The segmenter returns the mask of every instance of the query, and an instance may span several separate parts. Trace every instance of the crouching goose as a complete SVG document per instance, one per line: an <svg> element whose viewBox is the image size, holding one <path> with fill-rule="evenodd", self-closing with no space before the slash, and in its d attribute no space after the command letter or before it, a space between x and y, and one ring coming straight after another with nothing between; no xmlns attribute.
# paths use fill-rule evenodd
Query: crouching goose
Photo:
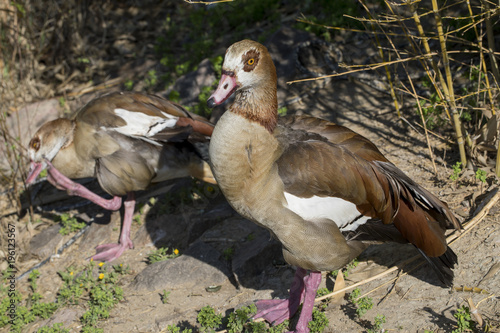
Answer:
<svg viewBox="0 0 500 333"><path fill-rule="evenodd" d="M85 106L71 119L60 118L46 123L38 130L29 143L28 152L32 167L25 183L31 184L44 168L48 168L48 180L55 186L71 194L83 197L109 210L118 210L121 205L121 197L127 193L121 234L118 244L103 244L96 248L97 254L93 256L94 260L111 261L119 257L125 249L134 247L130 237L130 230L135 204L134 191L146 189L151 183L188 176L192 176L208 182L215 183L210 168L190 141L207 141L213 130L213 125L202 117L189 113L180 106L157 96L131 92L118 92L109 94L93 100ZM108 201L68 178L97 177L100 185L105 191L114 197Z"/></svg>
<svg viewBox="0 0 500 333"><path fill-rule="evenodd" d="M226 52L219 86L207 102L210 107L220 104L235 93L234 102L216 124L210 143L209 154L213 173L221 190L235 210L245 217L266 228L282 243L284 259L297 269L288 300L266 300L257 302L258 312L254 318L262 317L274 325L292 317L302 301L303 306L295 332L307 332L317 288L321 281L321 272L339 269L361 253L370 242L391 240L413 244L434 268L444 285L451 285L453 277L452 269L458 258L447 245L443 232L448 228L461 228L459 223L446 204L413 181L385 158L371 141L346 128L321 119L306 116L277 118L277 79L274 64L266 48L257 42L245 40L231 45Z"/></svg>

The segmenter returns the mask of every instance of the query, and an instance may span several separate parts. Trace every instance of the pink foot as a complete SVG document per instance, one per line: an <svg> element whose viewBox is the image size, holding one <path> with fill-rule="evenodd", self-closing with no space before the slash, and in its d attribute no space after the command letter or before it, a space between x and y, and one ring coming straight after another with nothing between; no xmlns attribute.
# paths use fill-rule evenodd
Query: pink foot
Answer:
<svg viewBox="0 0 500 333"><path fill-rule="evenodd" d="M114 260L121 256L121 254L127 249L133 249L133 243L130 238L130 232L132 221L135 205L135 198L133 192L129 192L126 199L124 203L124 213L122 229L120 236L120 240L118 244L112 243L100 245L96 247L96 254L92 258L93 260L98 261L104 261L109 262Z"/></svg>
<svg viewBox="0 0 500 333"><path fill-rule="evenodd" d="M268 322L273 325L278 325L291 317L290 312L294 313L298 308L299 303L298 301L296 305L291 303L289 299L279 299L275 300L260 300L255 303L257 307L258 311L256 315L254 315L254 319L258 318L262 318Z"/></svg>
<svg viewBox="0 0 500 333"><path fill-rule="evenodd" d="M307 271L301 268L297 268L295 275L294 280L290 289L290 295L289 299L267 300L261 300L256 302L256 304L258 311L253 318L262 318L264 319L273 325L277 325L290 318L294 315L303 299L304 281Z"/></svg>
<svg viewBox="0 0 500 333"><path fill-rule="evenodd" d="M128 249L133 249L133 242L129 239L125 244L119 243L113 243L103 244L96 247L96 254L91 257L94 261L99 261L110 262L120 257L123 252Z"/></svg>

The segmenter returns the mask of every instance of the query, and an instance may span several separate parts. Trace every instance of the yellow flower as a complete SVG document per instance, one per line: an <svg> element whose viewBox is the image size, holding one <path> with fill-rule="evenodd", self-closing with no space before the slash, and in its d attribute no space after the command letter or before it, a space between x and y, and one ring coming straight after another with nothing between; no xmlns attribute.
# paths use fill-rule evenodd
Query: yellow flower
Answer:
<svg viewBox="0 0 500 333"><path fill-rule="evenodd" d="M73 274L73 272L68 273L72 276Z"/></svg>
<svg viewBox="0 0 500 333"><path fill-rule="evenodd" d="M120 267L124 266L122 265L124 264L119 264Z"/></svg>
<svg viewBox="0 0 500 333"><path fill-rule="evenodd" d="M93 262L93 258L92 259L91 257L90 262Z"/></svg>
<svg viewBox="0 0 500 333"><path fill-rule="evenodd" d="M179 253L179 250L178 249L174 249L173 253L176 255L180 254Z"/></svg>
<svg viewBox="0 0 500 333"><path fill-rule="evenodd" d="M102 279L104 278L104 274L102 272L99 276L99 279L103 280Z"/></svg>
<svg viewBox="0 0 500 333"><path fill-rule="evenodd" d="M104 265L104 262L101 262L98 264L100 268L101 267Z"/></svg>

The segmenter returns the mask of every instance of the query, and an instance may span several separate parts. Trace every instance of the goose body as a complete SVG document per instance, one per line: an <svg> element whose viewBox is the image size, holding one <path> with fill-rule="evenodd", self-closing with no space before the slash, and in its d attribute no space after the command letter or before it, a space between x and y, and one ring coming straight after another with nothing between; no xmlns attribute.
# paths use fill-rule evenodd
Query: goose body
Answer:
<svg viewBox="0 0 500 333"><path fill-rule="evenodd" d="M71 119L60 118L46 123L37 131L29 143L28 152L31 162L31 168L26 183L31 184L43 169L48 167L48 179L55 186L72 194L82 196L107 209L116 210L121 207L121 196L127 195L122 231L119 244L107 244L99 246L93 260L111 261L119 257L125 249L133 246L129 234L135 203L133 192L146 189L151 183L177 178L191 176L210 182L215 183L209 166L202 158L191 141L207 141L213 130L213 125L203 118L188 112L178 105L157 96L130 92L122 92L109 94L93 100L85 106ZM109 200L103 199L69 178L97 177L101 187L115 198Z"/></svg>
<svg viewBox="0 0 500 333"><path fill-rule="evenodd" d="M456 256L446 243L444 232L446 228L460 228L459 223L446 205L429 192L414 182L384 157L372 142L347 128L317 118L306 116L277 117L276 70L267 49L259 43L246 40L233 44L227 51L223 65L221 81L208 102L209 106L221 104L231 95L235 94L234 102L218 121L212 136L209 150L213 173L221 190L237 212L267 229L282 243L284 259L290 264L298 267L288 300L270 300L257 302L258 312L256 316L277 324L291 317L302 301L303 306L296 332L308 332L307 324L311 317L315 294L321 279L320 271L339 269L361 253L372 242L391 241L414 244L431 264L444 284L450 285L453 278L452 268L456 262Z"/></svg>

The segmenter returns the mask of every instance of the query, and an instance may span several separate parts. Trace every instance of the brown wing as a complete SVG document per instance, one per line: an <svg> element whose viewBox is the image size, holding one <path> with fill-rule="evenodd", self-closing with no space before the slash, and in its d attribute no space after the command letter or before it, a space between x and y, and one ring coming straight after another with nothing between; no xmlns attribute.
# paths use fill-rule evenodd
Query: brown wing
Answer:
<svg viewBox="0 0 500 333"><path fill-rule="evenodd" d="M370 163L347 150L339 146L326 141L310 140L289 143L277 163L280 176L285 186L285 191L296 196L308 198L313 196L342 198L355 204L362 214L375 218L380 218L386 223L390 223L397 211L397 200L391 193L390 185L383 178L379 179L379 175Z"/></svg>
<svg viewBox="0 0 500 333"><path fill-rule="evenodd" d="M277 137L285 149L278 163L280 176L284 182L286 191L297 196L310 197L314 195L339 197L354 203L362 214L379 219L386 224L393 223L403 237L430 256L438 256L444 254L447 248L443 229L452 227L459 228L460 225L447 206L428 191L422 188L386 159L374 145L367 139L343 127L319 119L307 117L298 117L294 119L286 118L277 132Z"/></svg>
<svg viewBox="0 0 500 333"><path fill-rule="evenodd" d="M180 105L155 95L146 94L134 92L116 92L95 99L90 102L79 111L74 119L79 122L84 122L96 127L114 127L126 125L125 121L120 117L114 114L113 110L119 108L134 112L141 112L150 116L165 118L165 113L179 118L176 127L172 128L172 131L179 131L179 127L185 127L190 126L196 131L205 135L210 136L213 130L214 125L210 123L207 119L187 111ZM162 132L168 132L167 128Z"/></svg>
<svg viewBox="0 0 500 333"><path fill-rule="evenodd" d="M304 131L310 134L314 133L322 137L320 140L326 140L329 142L339 146L365 160L370 161L388 161L378 149L371 141L359 134L347 128L322 119L305 115L300 116L288 116L280 118L279 123L284 126L295 130Z"/></svg>

